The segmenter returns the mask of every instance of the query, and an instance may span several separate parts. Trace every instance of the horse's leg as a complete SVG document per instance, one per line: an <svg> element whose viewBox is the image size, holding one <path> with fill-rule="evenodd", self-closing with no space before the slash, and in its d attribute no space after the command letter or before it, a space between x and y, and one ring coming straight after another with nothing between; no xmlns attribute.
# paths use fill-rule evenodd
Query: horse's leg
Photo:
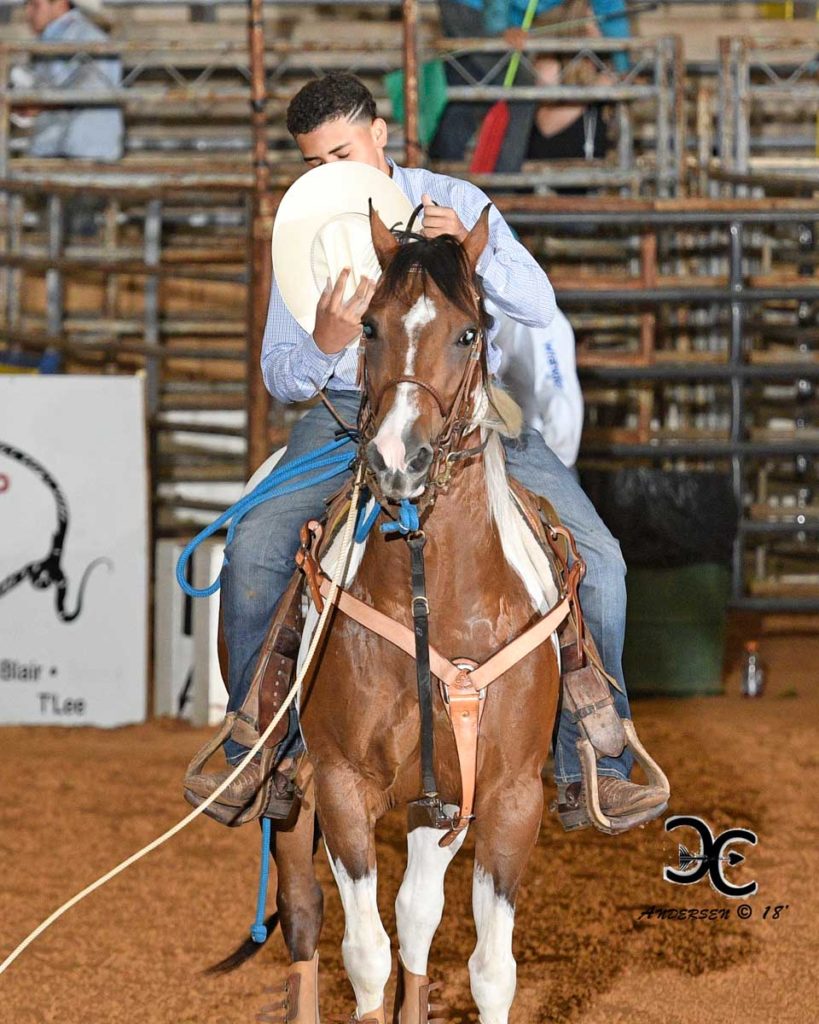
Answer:
<svg viewBox="0 0 819 1024"><path fill-rule="evenodd" d="M429 827L417 827L408 834L408 860L404 878L397 897L395 906L400 960L395 1019L400 1024L425 1024L428 1018L429 1000L428 955L433 938L441 919L444 905L444 878L450 863L462 845L466 834L466 829L448 846L442 848L439 843L444 834L441 830ZM458 808L447 808L450 813Z"/></svg>
<svg viewBox="0 0 819 1024"><path fill-rule="evenodd" d="M390 941L381 921L376 900L377 878L374 830L376 815L373 809L378 806L380 794L369 791L369 784L350 768L339 766L333 769L324 769L318 779L318 811L330 863L339 891L345 915L345 932L342 945L343 962L355 994L358 1019L384 1023L384 989L391 973Z"/></svg>
<svg viewBox="0 0 819 1024"><path fill-rule="evenodd" d="M285 1017L287 1024L319 1024L318 989L318 942L323 919L323 894L315 875L313 860L315 823L314 788L311 769L306 765L307 770L299 773L298 782L303 793L299 815L292 830L275 832L275 856L277 868L277 903L283 936L292 961L291 971L288 976L285 995L287 1010Z"/></svg>
<svg viewBox="0 0 819 1024"><path fill-rule="evenodd" d="M530 778L516 779L513 784L495 788L478 801L473 828L477 833L473 887L473 911L477 934L477 943L469 962L471 990L479 1011L481 1024L506 1024L516 985L516 967L512 946L516 896L526 864L537 839L543 810L543 790L539 773Z"/></svg>

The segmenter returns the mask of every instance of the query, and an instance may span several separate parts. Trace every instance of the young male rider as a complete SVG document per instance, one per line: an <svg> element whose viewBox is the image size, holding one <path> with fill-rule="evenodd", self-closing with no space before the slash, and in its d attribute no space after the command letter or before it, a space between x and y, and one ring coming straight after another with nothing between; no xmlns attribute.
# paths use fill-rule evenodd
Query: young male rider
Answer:
<svg viewBox="0 0 819 1024"><path fill-rule="evenodd" d="M335 73L306 84L288 105L287 124L309 168L344 159L367 164L390 176L414 206L423 203L423 233L431 238L446 233L463 240L489 199L472 184L422 169L402 168L386 157L387 127L366 87L351 75ZM307 519L322 515L325 500L340 487L337 478L258 505L242 520L227 550L221 579L225 630L229 653L229 709L238 709L246 696L260 650L275 607L293 573L300 528ZM273 280L261 364L266 385L273 396L284 403L307 400L326 387L338 412L348 422L355 422L361 395L355 386L357 353L349 343L360 335L362 319L374 291L374 283L364 278L348 300L342 297L349 270L345 270L320 295L312 337L302 329L287 309ZM623 685L621 660L625 623L625 567L617 544L574 478L534 430L526 429L519 439L505 442L508 472L533 492L549 497L562 521L572 530L588 569L580 593L585 619L608 673ZM555 312L552 286L540 266L516 239L494 206L490 215L490 239L476 267L489 301L514 319L534 327L547 327ZM627 749L619 758L605 757L597 761L601 810L609 816L635 815L640 821L654 818L665 808L665 794L657 788L627 781L633 760ZM566 710L561 717L555 748L555 778L565 788L564 810L580 801L581 769L575 744L579 731ZM282 465L333 440L338 424L322 403L317 405L293 426ZM260 783L258 765L251 765L231 786L231 803L250 802ZM281 754L292 753L300 741L294 717ZM231 740L225 747L229 763L238 763L246 750ZM488 368L494 373L501 359L488 331ZM619 716L630 717L626 694L612 692ZM210 777L213 786L225 776L219 773Z"/></svg>

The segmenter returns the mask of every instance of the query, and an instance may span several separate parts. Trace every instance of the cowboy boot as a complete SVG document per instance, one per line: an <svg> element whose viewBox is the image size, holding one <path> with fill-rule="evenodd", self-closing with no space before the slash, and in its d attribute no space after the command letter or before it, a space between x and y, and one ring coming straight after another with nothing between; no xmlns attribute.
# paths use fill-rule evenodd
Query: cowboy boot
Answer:
<svg viewBox="0 0 819 1024"><path fill-rule="evenodd" d="M393 1024L438 1024L445 1019L441 1017L431 1018L429 1013L439 1013L445 1008L441 1005L431 1005L429 1001L430 992L437 988L437 983L431 984L428 976L414 974L407 969L399 955L399 971L393 1015Z"/></svg>
<svg viewBox="0 0 819 1024"><path fill-rule="evenodd" d="M606 776L598 776L597 780L600 808L606 816L623 825L622 831L647 823L662 814L668 806L668 793L657 785L638 785L627 780ZM558 783L558 799L550 805L550 809L556 810L564 829L568 831L586 828L592 824L589 817L582 782Z"/></svg>
<svg viewBox="0 0 819 1024"><path fill-rule="evenodd" d="M294 962L284 985L284 998L281 1002L262 1008L256 1016L256 1024L319 1024L318 985L318 951L311 960Z"/></svg>
<svg viewBox="0 0 819 1024"><path fill-rule="evenodd" d="M262 786L270 779L270 793L263 810L264 816L272 819L281 825L292 817L298 793L294 780L298 762L291 758L284 758L276 768L264 763L259 759L250 762L241 773L218 798L218 805L211 805L211 814L224 824L237 824L245 811L252 806ZM185 781L185 797L195 807L209 796L235 770L232 766L218 772L189 775Z"/></svg>

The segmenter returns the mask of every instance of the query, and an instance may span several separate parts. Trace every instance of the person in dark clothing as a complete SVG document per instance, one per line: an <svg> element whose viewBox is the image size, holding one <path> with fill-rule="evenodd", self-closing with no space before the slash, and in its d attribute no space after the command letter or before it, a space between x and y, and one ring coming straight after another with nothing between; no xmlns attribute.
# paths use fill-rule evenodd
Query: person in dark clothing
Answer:
<svg viewBox="0 0 819 1024"><path fill-rule="evenodd" d="M591 160L604 158L609 148L608 128L604 103L595 103L584 105L580 103L560 104L543 103L534 111L526 156L528 160L539 161L580 159ZM561 81L561 63L556 57L548 56L535 61L538 84L553 85ZM573 68L573 84L600 84L608 80L608 76L591 67L584 70L581 65ZM554 190L563 194L580 194L586 189L561 187Z"/></svg>
<svg viewBox="0 0 819 1024"><path fill-rule="evenodd" d="M520 27L526 0L439 0L441 24L445 37L501 37L506 45L521 49L528 35ZM555 25L555 35L584 36L627 36L629 32L624 0L552 0L540 0L533 29L545 29L550 23ZM430 148L430 157L444 161L462 161L469 143L478 130L491 104L475 102L456 102L448 104ZM528 154L537 104L532 102L511 102L509 123L495 170L499 173L513 173L519 171ZM448 64L446 73L448 84L464 86L472 78L485 84L500 85L506 68L490 73L498 67L500 52L485 54L466 54L456 58L463 71ZM537 84L531 69L522 62L516 80L517 85ZM626 53L614 53L615 66L627 62Z"/></svg>

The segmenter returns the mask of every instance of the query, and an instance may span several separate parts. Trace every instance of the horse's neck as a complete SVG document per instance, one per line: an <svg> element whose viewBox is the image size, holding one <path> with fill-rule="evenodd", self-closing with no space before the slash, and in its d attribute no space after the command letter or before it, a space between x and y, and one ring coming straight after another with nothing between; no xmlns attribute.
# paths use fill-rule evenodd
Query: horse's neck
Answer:
<svg viewBox="0 0 819 1024"><path fill-rule="evenodd" d="M487 477L483 458L474 458L455 466L447 492L439 495L423 526L427 541L425 549L428 588L431 593L438 588L456 590L463 579L485 572L490 574L502 568L504 557L499 537L494 525L487 495ZM379 545L377 556L379 566L386 575L394 573L393 580L407 574L407 555L404 545L391 540Z"/></svg>
<svg viewBox="0 0 819 1024"><path fill-rule="evenodd" d="M487 551L500 547L498 536L494 526L488 496L486 466L484 458L474 458L455 468L447 493L439 498L425 526L425 532L436 545L450 549L453 555L467 547L474 550Z"/></svg>
<svg viewBox="0 0 819 1024"><path fill-rule="evenodd" d="M447 560L453 567L453 581L468 582L480 577L492 592L517 589L515 578L522 583L531 605L543 614L557 602L558 594L548 559L535 537L525 525L510 494L502 445L499 435L492 434L483 458L472 461L454 473L449 494L437 504L426 531L437 549L438 561Z"/></svg>

